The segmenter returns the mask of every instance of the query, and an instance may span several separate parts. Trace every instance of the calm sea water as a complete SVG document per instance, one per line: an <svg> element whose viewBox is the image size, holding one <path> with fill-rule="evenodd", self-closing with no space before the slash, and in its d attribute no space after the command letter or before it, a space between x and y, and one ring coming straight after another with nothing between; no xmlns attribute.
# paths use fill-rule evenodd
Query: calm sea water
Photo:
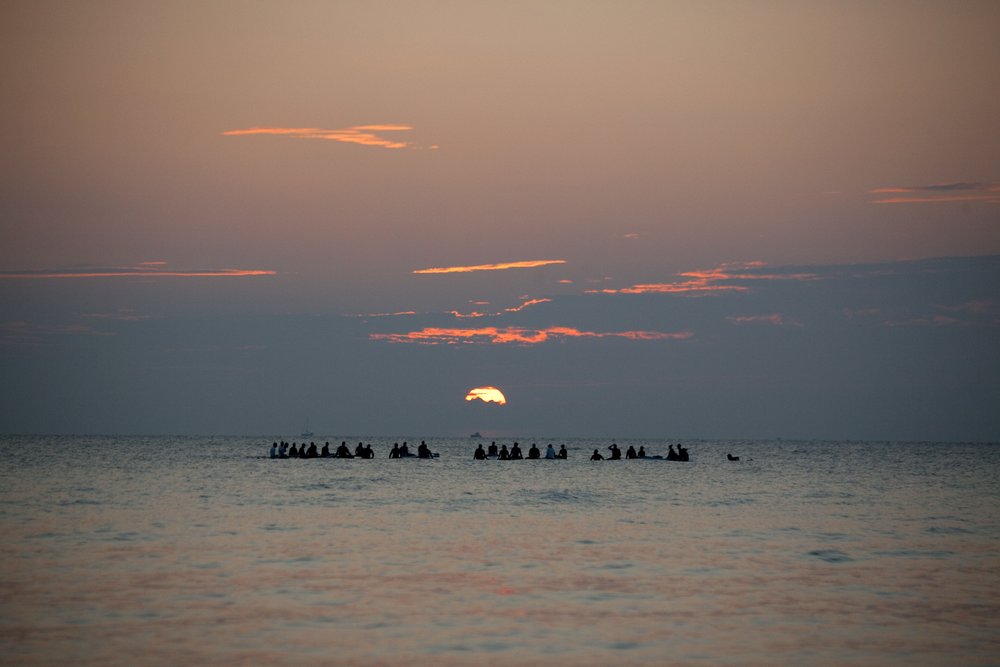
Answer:
<svg viewBox="0 0 1000 667"><path fill-rule="evenodd" d="M1000 665L1000 444L687 441L693 461L588 462L589 452L609 441L534 439L540 444L568 444L569 461L473 462L474 441L427 438L438 460L387 460L393 438L354 436L347 443L373 442L376 460L268 460L269 438L0 437L0 663L14 665L467 665L766 665ZM617 441L656 454L665 454L667 441ZM729 463L727 451L744 459Z"/></svg>

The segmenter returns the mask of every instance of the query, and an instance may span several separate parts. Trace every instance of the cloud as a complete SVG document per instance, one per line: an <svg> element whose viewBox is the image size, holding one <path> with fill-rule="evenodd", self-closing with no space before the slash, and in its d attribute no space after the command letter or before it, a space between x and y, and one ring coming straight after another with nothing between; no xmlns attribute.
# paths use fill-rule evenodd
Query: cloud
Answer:
<svg viewBox="0 0 1000 667"><path fill-rule="evenodd" d="M346 314L345 317L362 318L377 318L386 317L409 316L418 315L417 311L410 310L406 311L389 312L371 313L360 313Z"/></svg>
<svg viewBox="0 0 1000 667"><path fill-rule="evenodd" d="M159 277L190 277L203 278L269 276L276 275L277 271L260 269L216 269L182 270L166 269L163 262L145 262L136 266L128 267L81 267L17 271L0 271L0 280L5 279L27 280L36 279L83 279L88 278Z"/></svg>
<svg viewBox="0 0 1000 667"><path fill-rule="evenodd" d="M678 274L678 277L687 279L673 282L636 284L630 287L615 289L587 290L587 293L600 294L640 294L655 293L704 294L730 291L743 292L750 290L748 286L734 283L745 281L772 280L816 280L820 277L813 273L799 273L761 272L766 265L762 262L747 262L736 264L724 264L712 269L691 271Z"/></svg>
<svg viewBox="0 0 1000 667"><path fill-rule="evenodd" d="M404 132L414 130L413 126L401 124L375 124L373 125L362 125L339 129L267 127L257 127L221 132L223 136L271 135L303 139L323 140L392 149L419 148L414 144L396 139L385 138L382 134L392 132ZM428 149L437 149L438 145L431 145Z"/></svg>
<svg viewBox="0 0 1000 667"><path fill-rule="evenodd" d="M899 196L876 199L870 203L874 204L893 204L938 203L976 201L981 201L993 203L1000 203L1000 183L986 182L967 182L963 181L924 185L883 187L870 190L870 194L914 195L916 196ZM955 194L957 193L972 193L970 194Z"/></svg>
<svg viewBox="0 0 1000 667"><path fill-rule="evenodd" d="M767 315L739 316L730 316L725 319L734 324L766 324L776 326L792 326L799 327L803 326L800 320L783 315L779 313L775 313Z"/></svg>
<svg viewBox="0 0 1000 667"><path fill-rule="evenodd" d="M421 330L400 334L370 334L369 339L397 343L443 344L478 343L534 345L564 338L600 338L615 337L633 340L681 340L690 338L694 335L691 331L671 332L645 331L602 332L582 331L575 328L554 326L541 329L532 329L519 327L447 328L427 327Z"/></svg>
<svg viewBox="0 0 1000 667"><path fill-rule="evenodd" d="M486 313L475 311L468 313L462 313L454 310L449 312L455 317L462 319L469 318L492 317L503 315L507 313L514 313L519 312L528 307L553 301L549 298L540 298L536 299L528 299L524 301L519 305L503 309L502 311L490 313ZM477 302L478 304L485 305L485 302Z"/></svg>
<svg viewBox="0 0 1000 667"><path fill-rule="evenodd" d="M53 336L112 336L114 333L98 331L84 324L39 324L22 321L0 322L0 343L28 345L36 345Z"/></svg>
<svg viewBox="0 0 1000 667"><path fill-rule="evenodd" d="M415 270L411 273L418 274L430 274L463 273L483 271L494 271L521 268L532 268L550 265L565 264L566 260L534 260L503 263L465 266L437 267Z"/></svg>

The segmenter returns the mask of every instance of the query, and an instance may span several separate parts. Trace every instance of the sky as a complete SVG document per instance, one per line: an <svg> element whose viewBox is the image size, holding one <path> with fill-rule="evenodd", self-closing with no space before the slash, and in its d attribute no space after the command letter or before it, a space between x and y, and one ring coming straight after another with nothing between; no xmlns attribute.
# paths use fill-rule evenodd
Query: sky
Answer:
<svg viewBox="0 0 1000 667"><path fill-rule="evenodd" d="M0 4L0 337L0 433L297 434L306 422L319 434L647 437L1000 440L1000 6L993 2L86 2L17 1ZM480 387L496 387L507 403L464 399Z"/></svg>

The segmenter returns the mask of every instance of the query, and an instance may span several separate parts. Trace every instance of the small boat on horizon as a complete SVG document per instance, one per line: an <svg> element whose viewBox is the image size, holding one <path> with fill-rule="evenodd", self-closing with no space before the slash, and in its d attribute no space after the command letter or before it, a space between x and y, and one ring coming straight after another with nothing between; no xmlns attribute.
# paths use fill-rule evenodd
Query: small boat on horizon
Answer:
<svg viewBox="0 0 1000 667"><path fill-rule="evenodd" d="M479 431L475 432L468 437L472 438L481 438L483 437Z"/></svg>

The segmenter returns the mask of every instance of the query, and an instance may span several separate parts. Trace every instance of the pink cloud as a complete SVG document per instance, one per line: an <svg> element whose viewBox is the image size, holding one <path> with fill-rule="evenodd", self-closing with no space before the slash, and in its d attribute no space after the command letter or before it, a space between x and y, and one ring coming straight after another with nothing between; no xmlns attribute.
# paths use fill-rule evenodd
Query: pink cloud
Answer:
<svg viewBox="0 0 1000 667"><path fill-rule="evenodd" d="M427 327L421 330L400 334L370 334L369 339L397 343L448 344L471 343L486 343L499 344L514 343L526 345L533 345L563 338L577 338L581 337L596 338L618 337L633 340L684 340L692 337L693 333L689 331L675 332L640 331L608 332L598 332L584 331L574 328L553 326L542 329L530 329L518 327L448 328Z"/></svg>
<svg viewBox="0 0 1000 667"><path fill-rule="evenodd" d="M401 124L374 124L370 125L361 125L338 129L270 127L256 127L222 132L222 136L270 135L304 139L322 140L392 149L417 148L414 144L381 136L385 133L413 131L413 126ZM437 149L436 145L427 148Z"/></svg>
<svg viewBox="0 0 1000 667"><path fill-rule="evenodd" d="M687 279L672 282L637 284L630 287L614 289L588 290L588 293L607 294L640 294L653 293L706 294L731 291L739 292L748 291L749 287L742 285L726 284L733 281L776 280L818 280L819 276L808 273L787 274L775 273L760 273L756 271L766 266L764 262L748 262L733 264L724 264L712 269L691 271L677 274L680 278Z"/></svg>

